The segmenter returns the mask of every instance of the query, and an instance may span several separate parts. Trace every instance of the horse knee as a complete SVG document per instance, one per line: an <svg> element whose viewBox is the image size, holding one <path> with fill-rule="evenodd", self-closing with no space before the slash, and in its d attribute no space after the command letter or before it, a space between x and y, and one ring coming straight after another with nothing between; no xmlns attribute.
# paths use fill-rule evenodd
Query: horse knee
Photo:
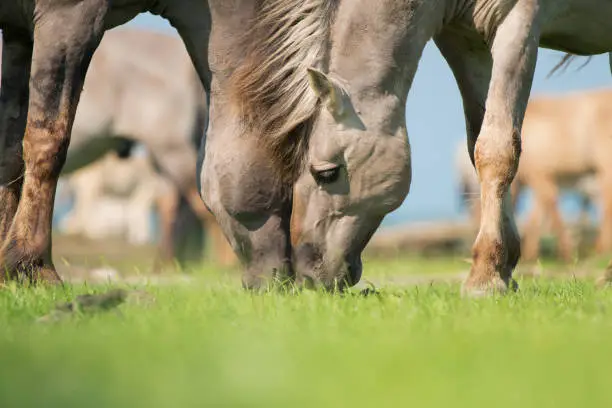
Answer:
<svg viewBox="0 0 612 408"><path fill-rule="evenodd" d="M481 181L495 182L504 194L507 187L511 185L517 170L521 149L521 139L519 131L515 129L508 130L502 128L496 129L484 130L476 143L474 155L475 164Z"/></svg>

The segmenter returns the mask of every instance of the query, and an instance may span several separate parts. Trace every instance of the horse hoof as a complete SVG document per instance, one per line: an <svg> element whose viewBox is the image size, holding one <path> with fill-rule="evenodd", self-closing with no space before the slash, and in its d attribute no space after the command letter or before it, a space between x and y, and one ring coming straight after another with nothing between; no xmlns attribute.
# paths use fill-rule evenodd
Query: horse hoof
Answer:
<svg viewBox="0 0 612 408"><path fill-rule="evenodd" d="M46 267L37 268L33 270L31 274L30 279L33 283L37 283L42 284L53 286L64 284L63 283L62 279L56 271L54 267L50 267L46 266Z"/></svg>
<svg viewBox="0 0 612 408"><path fill-rule="evenodd" d="M0 283L6 283L10 281L15 281L21 284L41 284L53 286L63 284L63 282L53 266L36 266L36 263L22 262L15 264L7 262L2 262L0 259L0 269L2 272L0 275Z"/></svg>

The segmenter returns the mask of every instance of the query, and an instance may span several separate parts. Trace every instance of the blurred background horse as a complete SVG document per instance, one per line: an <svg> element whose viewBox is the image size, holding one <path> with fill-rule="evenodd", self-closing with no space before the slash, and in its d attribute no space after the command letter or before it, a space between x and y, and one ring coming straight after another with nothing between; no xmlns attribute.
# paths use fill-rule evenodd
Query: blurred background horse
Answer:
<svg viewBox="0 0 612 408"><path fill-rule="evenodd" d="M224 265L232 265L235 257L214 219L202 203L196 185L196 167L197 149L204 132L206 121L206 98L199 79L183 44L179 38L145 30L115 29L106 33L91 62L74 123L67 160L62 174L66 175L102 157L110 151L117 151L131 141L140 143L146 147L151 163L146 171L141 159L139 171L151 173L153 168L158 175L156 183L161 194L144 193L156 201L160 224L162 254L167 261L175 257L175 241L185 240L179 227L174 229L181 198L206 225L207 234L211 239L213 260ZM120 175L108 165L97 168L97 176L91 176L99 184L129 184L128 180L120 180ZM126 173L122 173L126 179L134 177Z"/></svg>
<svg viewBox="0 0 612 408"><path fill-rule="evenodd" d="M59 230L66 234L81 235L90 239L120 238L133 245L142 245L156 241L151 215L156 209L156 201L167 194L175 194L174 188L153 167L149 156L143 146L139 145L136 152L128 157L122 157L116 152L109 152L101 159L60 179L63 183L59 195L62 200L55 205L62 204L69 199L73 203L67 214L59 222Z"/></svg>

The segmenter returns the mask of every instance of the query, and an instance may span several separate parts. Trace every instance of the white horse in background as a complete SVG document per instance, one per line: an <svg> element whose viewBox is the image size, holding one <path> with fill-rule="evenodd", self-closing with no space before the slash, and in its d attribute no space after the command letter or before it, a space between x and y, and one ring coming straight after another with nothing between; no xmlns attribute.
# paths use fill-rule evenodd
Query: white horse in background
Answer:
<svg viewBox="0 0 612 408"><path fill-rule="evenodd" d="M83 236L94 240L108 238L124 238L129 244L140 245L153 241L154 237L151 221L151 214L155 209L157 199L171 192L172 187L154 168L145 147L138 144L130 157L122 158L115 152L109 152L101 159L62 178L73 199L74 206L59 224L60 230L66 234Z"/></svg>

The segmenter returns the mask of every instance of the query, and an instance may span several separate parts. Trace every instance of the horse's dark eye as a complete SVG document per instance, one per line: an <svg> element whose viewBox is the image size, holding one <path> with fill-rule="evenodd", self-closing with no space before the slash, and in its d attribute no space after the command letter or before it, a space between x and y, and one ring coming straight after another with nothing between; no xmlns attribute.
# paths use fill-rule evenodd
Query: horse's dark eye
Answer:
<svg viewBox="0 0 612 408"><path fill-rule="evenodd" d="M318 170L312 169L312 173L315 180L318 184L329 184L333 183L338 180L340 173L340 167L327 168L329 169Z"/></svg>

